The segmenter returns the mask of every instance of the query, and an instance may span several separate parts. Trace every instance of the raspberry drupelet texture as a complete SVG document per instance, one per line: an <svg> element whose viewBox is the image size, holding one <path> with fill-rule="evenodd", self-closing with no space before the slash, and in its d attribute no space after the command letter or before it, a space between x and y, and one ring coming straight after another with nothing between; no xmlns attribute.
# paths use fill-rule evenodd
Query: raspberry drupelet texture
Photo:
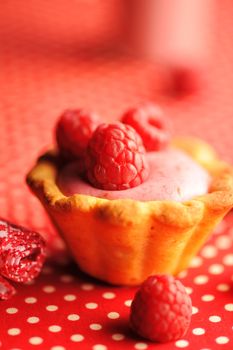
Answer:
<svg viewBox="0 0 233 350"><path fill-rule="evenodd" d="M7 221L0 218L0 275L1 275L15 282L26 282L35 278L41 271L45 258L45 243L42 237L37 233L16 225L12 224Z"/></svg>
<svg viewBox="0 0 233 350"><path fill-rule="evenodd" d="M110 124L102 124L97 128L92 137L87 148L86 163L87 175L89 180L93 186L106 190L122 190L134 187L139 185L147 179L149 172L147 161L145 157L145 150L141 138L131 126L118 122Z"/></svg>
<svg viewBox="0 0 233 350"><path fill-rule="evenodd" d="M69 109L64 111L57 123L55 131L57 144L61 155L67 159L73 159L83 157L85 153L87 145L94 131L99 123L97 115L86 111L81 109L73 110Z"/></svg>
<svg viewBox="0 0 233 350"><path fill-rule="evenodd" d="M141 336L152 341L161 342L166 342L176 340L182 337L188 329L191 320L192 306L191 299L182 283L170 275L157 275L153 276L150 276L141 286L134 298L131 306L130 321L131 326L134 331Z"/></svg>
<svg viewBox="0 0 233 350"><path fill-rule="evenodd" d="M169 128L168 123L163 114L162 110L157 105L147 103L135 108L131 109L124 114L122 118L123 123L131 125L138 133L141 137L143 141L145 147L147 151L156 151L164 149L168 145L170 138Z"/></svg>

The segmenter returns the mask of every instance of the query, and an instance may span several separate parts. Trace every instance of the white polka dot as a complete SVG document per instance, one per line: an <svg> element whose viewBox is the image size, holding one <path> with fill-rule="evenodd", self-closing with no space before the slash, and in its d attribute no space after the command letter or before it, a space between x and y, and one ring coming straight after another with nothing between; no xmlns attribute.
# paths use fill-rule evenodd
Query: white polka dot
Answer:
<svg viewBox="0 0 233 350"><path fill-rule="evenodd" d="M57 333L55 332L60 332L62 328L60 326L56 325L52 325L48 327L49 331L52 332Z"/></svg>
<svg viewBox="0 0 233 350"><path fill-rule="evenodd" d="M118 341L122 340L126 337L124 335L119 333L120 334L117 333L115 334L113 334L112 337L113 340Z"/></svg>
<svg viewBox="0 0 233 350"><path fill-rule="evenodd" d="M194 328L192 331L193 334L196 335L201 335L205 334L205 330L202 328Z"/></svg>
<svg viewBox="0 0 233 350"><path fill-rule="evenodd" d="M98 304L93 302L89 302L91 303L86 303L85 306L87 309L96 309L98 306Z"/></svg>
<svg viewBox="0 0 233 350"><path fill-rule="evenodd" d="M214 230L213 234L214 233L215 234L219 234L223 232L226 228L226 224L225 221L221 221Z"/></svg>
<svg viewBox="0 0 233 350"><path fill-rule="evenodd" d="M46 310L49 311L56 311L58 308L58 306L54 305L48 305L47 307L46 305Z"/></svg>
<svg viewBox="0 0 233 350"><path fill-rule="evenodd" d="M67 350L62 346L54 346L50 349L53 350Z"/></svg>
<svg viewBox="0 0 233 350"><path fill-rule="evenodd" d="M175 342L176 347L180 348L184 348L188 346L189 344L190 343L186 340L179 340Z"/></svg>
<svg viewBox="0 0 233 350"><path fill-rule="evenodd" d="M103 292L103 296L102 294L103 298L108 299L112 299L116 297L115 293L109 292L105 292L104 294Z"/></svg>
<svg viewBox="0 0 233 350"><path fill-rule="evenodd" d="M135 349L139 350L143 350L148 348L148 345L145 343L144 343L138 342L140 343L136 343L134 347Z"/></svg>
<svg viewBox="0 0 233 350"><path fill-rule="evenodd" d="M233 311L233 303L228 303L230 304L227 304L224 306L225 310L229 311Z"/></svg>
<svg viewBox="0 0 233 350"><path fill-rule="evenodd" d="M90 327L89 325L90 329L94 330L98 330L102 329L102 326L99 324L90 324Z"/></svg>
<svg viewBox="0 0 233 350"><path fill-rule="evenodd" d="M203 259L199 256L194 257L191 261L190 266L190 267L194 268L199 267L202 265L203 261Z"/></svg>
<svg viewBox="0 0 233 350"><path fill-rule="evenodd" d="M32 337L30 338L29 339L29 343L33 345L38 345L42 343L43 341L44 340L40 337Z"/></svg>
<svg viewBox="0 0 233 350"><path fill-rule="evenodd" d="M16 308L11 307L13 308L7 308L6 311L8 314L14 314L18 312L18 309Z"/></svg>
<svg viewBox="0 0 233 350"><path fill-rule="evenodd" d="M32 304L37 302L37 299L33 297L29 297L24 300L24 301L29 304Z"/></svg>
<svg viewBox="0 0 233 350"><path fill-rule="evenodd" d="M199 310L197 307L193 306L192 307L192 315L196 314L200 311Z"/></svg>
<svg viewBox="0 0 233 350"><path fill-rule="evenodd" d="M219 336L221 337L217 337L215 340L217 344L225 344L229 342L229 338L224 336Z"/></svg>
<svg viewBox="0 0 233 350"><path fill-rule="evenodd" d="M223 259L223 263L227 266L233 266L233 254L228 254L226 255L225 255Z"/></svg>
<svg viewBox="0 0 233 350"><path fill-rule="evenodd" d="M97 344L93 346L92 349L95 350L107 350L107 347L105 345L99 344Z"/></svg>
<svg viewBox="0 0 233 350"><path fill-rule="evenodd" d="M213 322L214 323L220 322L221 321L221 317L217 316L218 315L213 315L209 317L209 321Z"/></svg>
<svg viewBox="0 0 233 350"><path fill-rule="evenodd" d="M39 322L41 320L37 317L33 316L34 317L29 317L27 320L28 323L34 324Z"/></svg>
<svg viewBox="0 0 233 350"><path fill-rule="evenodd" d="M11 328L8 330L8 334L13 336L18 335L22 332L21 331L19 328Z"/></svg>
<svg viewBox="0 0 233 350"><path fill-rule="evenodd" d="M68 301L72 301L76 300L76 296L71 294L66 295L64 296L64 300Z"/></svg>
<svg viewBox="0 0 233 350"><path fill-rule="evenodd" d="M130 307L132 303L132 299L128 299L130 300L127 300L123 303L128 307Z"/></svg>
<svg viewBox="0 0 233 350"><path fill-rule="evenodd" d="M94 289L94 285L92 284L85 283L87 284L82 284L80 287L82 290L89 291Z"/></svg>
<svg viewBox="0 0 233 350"><path fill-rule="evenodd" d="M227 284L222 283L222 284L217 285L216 289L219 291L224 292L229 291L230 290L230 286L231 285Z"/></svg>
<svg viewBox="0 0 233 350"><path fill-rule="evenodd" d="M198 285L201 285L207 283L209 278L207 277L209 276L203 275L199 275L194 278L194 283Z"/></svg>
<svg viewBox="0 0 233 350"><path fill-rule="evenodd" d="M180 278L181 279L186 277L187 275L187 270L184 270L182 271L178 274L179 279Z"/></svg>
<svg viewBox="0 0 233 350"><path fill-rule="evenodd" d="M59 249L60 250L61 248L61 250L65 248L65 245L63 240L59 238L55 238L53 241L53 247L55 247ZM67 265L69 262L69 258L66 256L59 256L58 261L63 265Z"/></svg>
<svg viewBox="0 0 233 350"><path fill-rule="evenodd" d="M115 312L109 312L107 315L108 318L112 319L116 319L120 317L119 313Z"/></svg>
<svg viewBox="0 0 233 350"><path fill-rule="evenodd" d="M201 253L201 254L203 257L209 259L207 258L212 258L216 256L217 254L217 250L215 246L211 245L206 245L206 246L202 248Z"/></svg>
<svg viewBox="0 0 233 350"><path fill-rule="evenodd" d="M45 286L41 289L45 292L48 293L52 293L56 290L54 286L47 285L49 286Z"/></svg>
<svg viewBox="0 0 233 350"><path fill-rule="evenodd" d="M205 294L207 295L203 295L201 298L201 300L207 302L211 301L215 299L215 296L210 294Z"/></svg>
<svg viewBox="0 0 233 350"><path fill-rule="evenodd" d="M75 334L71 336L70 339L75 342L80 342L84 340L84 336L80 334Z"/></svg>
<svg viewBox="0 0 233 350"><path fill-rule="evenodd" d="M185 287L186 292L187 292L189 295L193 293L193 289L190 287Z"/></svg>
<svg viewBox="0 0 233 350"><path fill-rule="evenodd" d="M209 273L216 275L221 274L224 270L224 269L223 265L219 264L212 264L209 268L209 270L208 268Z"/></svg>
<svg viewBox="0 0 233 350"><path fill-rule="evenodd" d="M67 316L67 319L71 321L76 321L80 319L80 316L76 314L71 314Z"/></svg>
<svg viewBox="0 0 233 350"><path fill-rule="evenodd" d="M221 235L223 236L218 237L215 242L215 243L217 247L218 248L224 250L230 248L232 244L232 241L230 237L226 236Z"/></svg>
<svg viewBox="0 0 233 350"><path fill-rule="evenodd" d="M65 283L68 283L73 281L74 279L75 278L71 275L62 275L60 278L61 281Z"/></svg>

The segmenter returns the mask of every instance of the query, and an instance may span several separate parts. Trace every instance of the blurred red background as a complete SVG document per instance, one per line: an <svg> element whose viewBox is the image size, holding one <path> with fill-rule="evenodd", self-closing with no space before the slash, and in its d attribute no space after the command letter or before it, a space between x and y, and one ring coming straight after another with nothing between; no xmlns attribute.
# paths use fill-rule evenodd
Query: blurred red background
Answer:
<svg viewBox="0 0 233 350"><path fill-rule="evenodd" d="M62 246L39 203L31 194L25 184L25 175L34 163L39 154L53 143L53 131L55 120L65 108L82 107L94 110L100 114L103 120L118 119L125 110L135 104L148 100L161 104L167 115L172 119L175 135L191 135L200 137L212 144L223 159L233 162L233 143L232 139L233 121L233 28L232 24L233 12L233 0L216 1L216 6L211 9L215 24L210 28L213 40L205 43L211 54L202 84L196 93L178 98L170 94L166 89L168 82L166 72L160 64L134 51L126 50L124 12L121 0L58 0L54 1L30 0L21 1L11 0L1 2L0 23L0 165L0 215L13 221L34 229L51 238L52 246ZM17 306L23 302L18 294L14 300ZM59 285L58 275L52 274L54 284ZM21 293L27 294L28 286L21 286ZM37 283L43 284L47 276L43 276ZM61 302L58 287L57 302ZM78 286L72 284L73 294ZM31 290L37 292L38 288L36 284ZM46 283L52 283L49 275ZM5 323L5 329L11 324ZM21 323L20 314L17 321ZM43 296L45 304L47 299ZM213 329L211 335L216 333ZM54 338L52 333L50 341Z"/></svg>

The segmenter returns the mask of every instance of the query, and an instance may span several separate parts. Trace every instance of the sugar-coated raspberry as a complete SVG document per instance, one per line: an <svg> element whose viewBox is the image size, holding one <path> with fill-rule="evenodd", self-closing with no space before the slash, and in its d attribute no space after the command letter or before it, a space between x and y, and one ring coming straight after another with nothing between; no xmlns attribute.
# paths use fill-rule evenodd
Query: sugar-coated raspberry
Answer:
<svg viewBox="0 0 233 350"><path fill-rule="evenodd" d="M191 319L192 307L191 298L187 293L183 284L172 276L168 275L155 275L149 277L140 287L135 296L131 305L130 322L132 329L141 336L152 341L161 342L166 342L179 339L187 332Z"/></svg>
<svg viewBox="0 0 233 350"><path fill-rule="evenodd" d="M39 274L42 268L45 258L45 243L42 237L37 233L16 225L12 224L0 218L0 275L17 282L26 282L31 280Z"/></svg>
<svg viewBox="0 0 233 350"><path fill-rule="evenodd" d="M145 157L145 150L141 138L131 126L118 122L110 124L102 124L97 128L92 137L87 148L86 163L87 175L89 180L93 186L106 190L122 190L134 187L145 181L148 176L149 171L147 161Z"/></svg>
<svg viewBox="0 0 233 350"><path fill-rule="evenodd" d="M138 133L141 137L143 141L145 147L147 151L156 151L164 149L168 145L170 138L170 134L167 120L163 115L162 109L156 105L147 103L135 108L131 109L124 114L122 118L123 123L131 125Z"/></svg>
<svg viewBox="0 0 233 350"><path fill-rule="evenodd" d="M69 159L79 158L84 156L86 149L88 143L91 137L93 132L99 124L97 115L86 111L81 109L76 109L74 110L67 110L63 112L57 123L55 131L57 144L60 152L63 157Z"/></svg>

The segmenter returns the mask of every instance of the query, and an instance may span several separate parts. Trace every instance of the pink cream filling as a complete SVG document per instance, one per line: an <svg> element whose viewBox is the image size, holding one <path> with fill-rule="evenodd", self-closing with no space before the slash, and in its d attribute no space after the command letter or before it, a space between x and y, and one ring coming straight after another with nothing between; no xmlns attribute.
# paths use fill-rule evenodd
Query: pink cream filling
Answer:
<svg viewBox="0 0 233 350"><path fill-rule="evenodd" d="M146 154L150 167L150 173L148 178L145 182L138 186L130 189L118 191L108 191L95 188L79 175L79 167L77 162L70 163L62 169L58 176L57 183L60 189L64 195L69 196L75 194L80 194L109 199L131 199L143 201L162 200L186 201L191 199L196 196L207 194L210 181L210 176L203 168L187 155L178 150L169 149L165 151L155 152L149 152Z"/></svg>

